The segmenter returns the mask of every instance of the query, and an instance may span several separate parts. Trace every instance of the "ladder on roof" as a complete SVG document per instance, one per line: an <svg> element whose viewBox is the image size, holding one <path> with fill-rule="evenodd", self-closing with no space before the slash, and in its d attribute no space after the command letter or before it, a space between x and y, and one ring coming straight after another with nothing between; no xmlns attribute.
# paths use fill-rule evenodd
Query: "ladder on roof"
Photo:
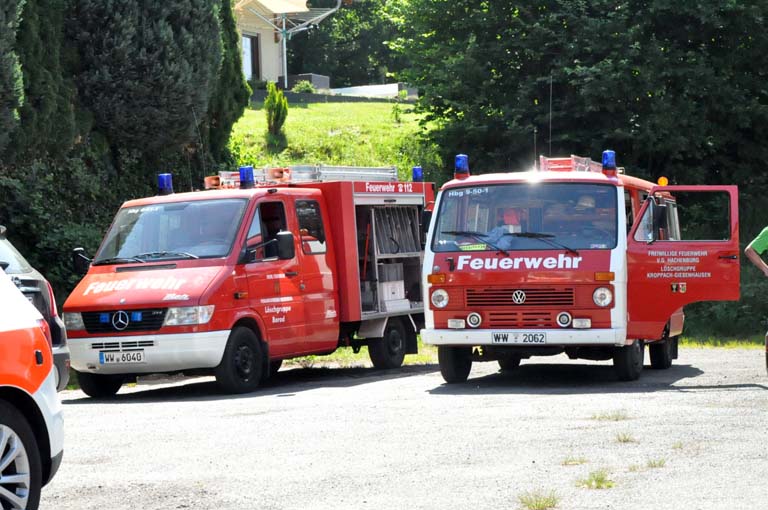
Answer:
<svg viewBox="0 0 768 510"><path fill-rule="evenodd" d="M398 182L397 167L365 167L314 165L297 165L281 168L254 168L254 180L257 185L288 183L299 183L337 181L361 181ZM205 188L238 188L240 183L240 176L238 171L220 171L217 176L210 176L205 178Z"/></svg>
<svg viewBox="0 0 768 510"><path fill-rule="evenodd" d="M540 164L538 169L541 171L575 171L602 172L602 165L591 160L591 158L572 155L567 158L553 158L540 156Z"/></svg>

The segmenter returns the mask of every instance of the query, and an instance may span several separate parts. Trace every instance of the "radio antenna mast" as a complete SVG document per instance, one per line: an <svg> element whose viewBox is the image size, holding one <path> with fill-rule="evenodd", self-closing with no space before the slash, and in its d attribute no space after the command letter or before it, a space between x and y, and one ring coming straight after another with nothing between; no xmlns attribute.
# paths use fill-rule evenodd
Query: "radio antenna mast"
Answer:
<svg viewBox="0 0 768 510"><path fill-rule="evenodd" d="M550 73L550 86L549 109L549 156L552 157L552 108L553 86L553 77Z"/></svg>
<svg viewBox="0 0 768 510"><path fill-rule="evenodd" d="M537 129L534 125L533 132L534 152L534 168L538 168L537 165Z"/></svg>

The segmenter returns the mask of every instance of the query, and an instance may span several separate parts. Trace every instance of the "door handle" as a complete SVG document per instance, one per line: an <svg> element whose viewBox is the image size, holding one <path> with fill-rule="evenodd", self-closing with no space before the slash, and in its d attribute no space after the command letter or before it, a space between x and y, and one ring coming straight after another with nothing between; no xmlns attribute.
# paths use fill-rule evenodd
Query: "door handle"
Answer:
<svg viewBox="0 0 768 510"><path fill-rule="evenodd" d="M717 258L721 259L736 260L737 260L739 256L735 255L721 255Z"/></svg>
<svg viewBox="0 0 768 510"><path fill-rule="evenodd" d="M285 275L289 277L293 277L298 275L299 274L298 271L288 271L284 273L286 274Z"/></svg>

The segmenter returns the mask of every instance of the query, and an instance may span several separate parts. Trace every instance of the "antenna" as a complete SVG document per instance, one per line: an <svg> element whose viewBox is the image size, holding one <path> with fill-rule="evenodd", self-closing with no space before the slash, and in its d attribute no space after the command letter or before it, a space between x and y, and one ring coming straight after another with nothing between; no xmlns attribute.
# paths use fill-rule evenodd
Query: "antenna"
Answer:
<svg viewBox="0 0 768 510"><path fill-rule="evenodd" d="M537 129L534 125L533 132L534 152L534 168L537 168Z"/></svg>
<svg viewBox="0 0 768 510"><path fill-rule="evenodd" d="M550 86L549 109L549 151L548 153L551 158L552 155L552 108L553 86L553 77L550 73Z"/></svg>

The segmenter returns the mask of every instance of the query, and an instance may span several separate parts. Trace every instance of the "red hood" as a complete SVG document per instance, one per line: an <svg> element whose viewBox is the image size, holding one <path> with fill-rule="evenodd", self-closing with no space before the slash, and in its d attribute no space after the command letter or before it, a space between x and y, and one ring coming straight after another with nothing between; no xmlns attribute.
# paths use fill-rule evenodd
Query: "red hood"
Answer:
<svg viewBox="0 0 768 510"><path fill-rule="evenodd" d="M434 264L440 268L438 272L447 274L447 284L480 284L485 285L528 282L538 282L553 283L562 282L577 283L581 282L590 283L595 281L594 272L605 272L610 270L610 250L581 250L578 255L557 251L513 251L507 256L487 251L469 252L435 253ZM450 258L454 264L452 269Z"/></svg>
<svg viewBox="0 0 768 510"><path fill-rule="evenodd" d="M212 266L160 269L151 269L151 265L145 269L116 272L116 268L123 268L127 266L111 266L103 268L93 268L80 282L64 303L64 311L71 312L99 309L108 309L119 305L127 308L143 306L172 305L194 306L198 304L206 289L228 268L220 266Z"/></svg>

